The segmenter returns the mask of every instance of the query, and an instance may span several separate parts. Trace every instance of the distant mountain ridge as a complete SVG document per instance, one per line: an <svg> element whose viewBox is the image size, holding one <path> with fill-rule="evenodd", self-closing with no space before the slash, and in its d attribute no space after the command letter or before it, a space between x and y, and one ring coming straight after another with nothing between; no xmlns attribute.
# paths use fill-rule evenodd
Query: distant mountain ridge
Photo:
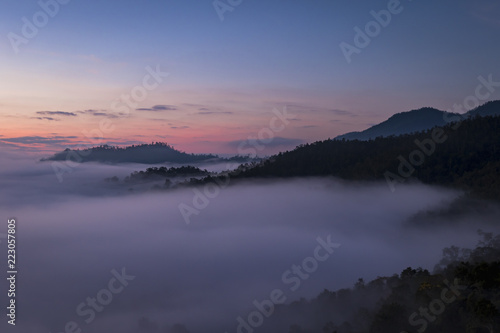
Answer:
<svg viewBox="0 0 500 333"><path fill-rule="evenodd" d="M496 100L498 101L491 101L484 104L466 113L467 116L493 116L500 115L500 100Z"/></svg>
<svg viewBox="0 0 500 333"><path fill-rule="evenodd" d="M217 162L224 161L244 162L250 160L242 156L238 156L228 159L222 158L217 155L209 154L190 154L179 151L165 143L157 142L155 143L128 146L126 147L117 147L105 145L81 150L73 150L68 148L47 158L42 158L41 161L62 161L69 160L80 163L87 162L116 163L141 163L145 164L172 163L195 163L211 161Z"/></svg>
<svg viewBox="0 0 500 333"><path fill-rule="evenodd" d="M395 114L385 121L360 132L351 132L335 137L336 140L358 140L365 141L374 139L378 137L384 137L415 133L427 130L436 127L444 126L451 121L455 121L461 118L467 118L475 116L489 116L500 115L500 101L490 101L464 114L453 113L429 107L419 109Z"/></svg>

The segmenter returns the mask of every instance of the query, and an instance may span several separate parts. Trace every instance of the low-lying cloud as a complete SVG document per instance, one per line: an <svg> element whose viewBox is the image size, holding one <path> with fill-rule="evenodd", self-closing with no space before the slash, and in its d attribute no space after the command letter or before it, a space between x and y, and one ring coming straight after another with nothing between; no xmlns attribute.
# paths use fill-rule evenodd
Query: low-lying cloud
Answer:
<svg viewBox="0 0 500 333"><path fill-rule="evenodd" d="M122 177L133 170L142 170L137 165L117 166L89 164L80 165L59 184L49 163L39 163L11 153L0 161L0 182L3 218L16 217L18 221L18 253L22 267L18 275L19 320L15 332L63 332L67 322L74 322L86 333L118 332L128 333L151 332L236 332L237 319L255 309L254 302L266 299L275 288L283 289L288 301L315 296L326 288L332 290L352 286L358 278L370 279L399 272L409 266L431 269L440 257L442 248L452 245L472 246L476 243L475 231L479 226L492 231L499 216L466 216L453 220L452 226L438 223L430 227L407 223L419 212L438 209L459 196L459 192L417 184L401 186L392 194L383 183L349 183L330 178L293 179L278 181L238 182L224 189L187 226L179 212L179 204L192 202L195 193L192 188L171 191L134 194L116 192L102 179L115 175ZM329 238L339 246L294 292L282 279L283 273L313 254L319 238ZM113 297L89 322L88 297L100 299L109 294ZM113 270L133 278L121 289ZM78 315L76 310L83 303L88 315ZM0 324L1 330L8 332L5 321ZM2 280L0 288L6 290L6 282Z"/></svg>

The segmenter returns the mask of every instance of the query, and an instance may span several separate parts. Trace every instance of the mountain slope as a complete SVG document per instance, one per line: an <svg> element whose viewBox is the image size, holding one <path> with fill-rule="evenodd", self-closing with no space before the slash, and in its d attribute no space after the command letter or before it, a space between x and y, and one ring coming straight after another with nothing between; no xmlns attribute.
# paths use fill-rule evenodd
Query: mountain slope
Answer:
<svg viewBox="0 0 500 333"><path fill-rule="evenodd" d="M436 126L442 126L446 124L447 115L450 116L454 114L432 108L421 108L421 109L398 113L389 118L389 119L366 130L361 132L352 132L336 137L335 139L340 140L344 139L349 140L367 140L374 139L381 136L384 137L395 135L407 134L426 130Z"/></svg>
<svg viewBox="0 0 500 333"><path fill-rule="evenodd" d="M433 108L423 108L406 112L397 113L384 122L373 126L363 131L357 132L351 132L335 137L336 140L360 140L365 141L374 139L378 137L386 137L394 135L398 135L414 133L426 130L438 126L444 126L448 122L463 118L478 116L491 116L500 115L500 101L490 101L464 114L451 113Z"/></svg>
<svg viewBox="0 0 500 333"><path fill-rule="evenodd" d="M500 101L496 100L498 101L491 101L484 104L466 113L467 116L495 116L500 115Z"/></svg>
<svg viewBox="0 0 500 333"><path fill-rule="evenodd" d="M327 140L299 146L295 150L279 154L255 166L248 167L232 175L236 178L265 177L325 176L329 175L351 180L388 180L401 183L411 179L417 179L425 183L443 185L463 189L484 197L500 199L500 117L475 117L423 132L395 137L379 138L369 141L353 141ZM441 131L442 135L435 135Z"/></svg>

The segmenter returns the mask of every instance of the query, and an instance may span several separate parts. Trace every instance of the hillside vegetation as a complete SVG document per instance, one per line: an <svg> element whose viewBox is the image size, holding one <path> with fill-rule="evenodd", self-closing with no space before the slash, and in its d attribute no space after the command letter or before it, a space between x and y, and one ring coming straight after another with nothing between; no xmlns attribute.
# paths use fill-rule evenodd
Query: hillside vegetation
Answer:
<svg viewBox="0 0 500 333"><path fill-rule="evenodd" d="M391 189L397 188L398 184L414 179L424 183L454 187L482 197L500 199L500 117L475 117L418 133L384 138L380 137L370 141L348 140L327 140L299 146L292 151L278 154L256 165L246 165L230 175L235 178L318 176L333 176L350 180L386 180Z"/></svg>

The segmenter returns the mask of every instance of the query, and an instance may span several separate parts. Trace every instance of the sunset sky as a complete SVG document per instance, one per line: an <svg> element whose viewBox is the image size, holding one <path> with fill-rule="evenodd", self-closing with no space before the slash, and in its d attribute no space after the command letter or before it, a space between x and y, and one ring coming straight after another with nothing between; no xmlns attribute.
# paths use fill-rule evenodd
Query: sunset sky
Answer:
<svg viewBox="0 0 500 333"><path fill-rule="evenodd" d="M54 6L55 0L4 1L0 13L0 144L5 147L28 147L43 151L54 151L80 144L107 143L118 145L164 141L183 151L236 154L237 143L269 126L274 110L288 110L289 120L285 127L267 147L266 153L289 149L301 143L325 139L355 130L362 130L396 113L426 106L447 110L474 93L480 75L500 79L500 3L496 0L400 1L399 11L359 53L353 54L349 64L339 45L343 42L354 45L355 27L362 28L375 18L369 12L385 10L392 1L315 0L260 1L256 0L231 1L221 0L217 11L212 0L128 0L116 1L74 0ZM121 98L134 92L141 98L131 98L127 113ZM155 69L164 73L157 85L149 72ZM100 132L104 136L99 140L90 136ZM491 99L500 99L500 89ZM43 3L51 15L43 14ZM103 119L107 119L106 130L102 129Z"/></svg>

